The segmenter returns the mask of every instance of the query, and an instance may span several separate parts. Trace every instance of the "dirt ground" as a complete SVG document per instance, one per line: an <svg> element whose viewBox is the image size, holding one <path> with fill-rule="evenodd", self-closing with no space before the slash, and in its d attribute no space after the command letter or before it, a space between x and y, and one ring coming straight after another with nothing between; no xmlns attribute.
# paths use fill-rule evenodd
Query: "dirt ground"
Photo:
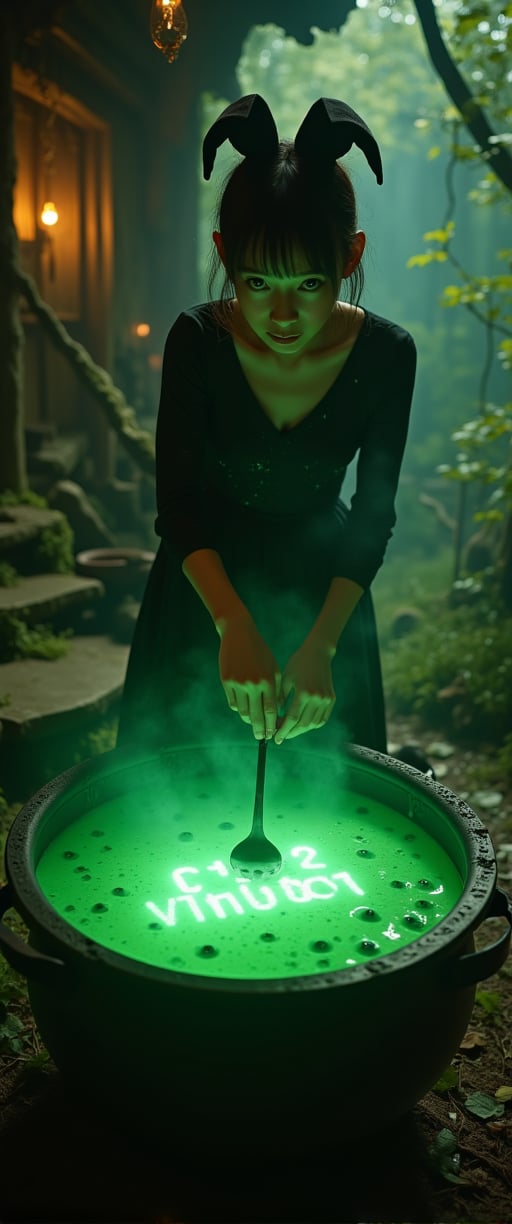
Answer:
<svg viewBox="0 0 512 1224"><path fill-rule="evenodd" d="M452 1063L458 1077L451 1088L430 1091L398 1125L348 1150L336 1148L312 1159L302 1156L283 1165L269 1156L268 1164L255 1166L249 1151L243 1167L233 1168L228 1155L207 1156L203 1151L165 1157L120 1133L93 1108L71 1097L53 1064L26 1076L21 1058L0 1056L0 1224L185 1224L421 1224L512 1224L512 1102L502 1090L503 1109L487 1119L473 1114L465 1102L476 1092L496 1103L496 1091L512 1087L512 956L499 973L478 986L483 995L476 1003L465 1041ZM512 791L497 774L481 784L473 771L490 760L490 749L477 753L456 748L452 755L432 759L444 784L467 799L489 829L498 857L500 886L512 892ZM404 720L389 725L391 743L415 742L427 751L444 737ZM429 1152L442 1132L451 1132L454 1158L441 1169ZM474 936L478 949L492 942L504 931L504 920L492 919ZM25 1002L16 1009L29 1032L35 1054L42 1048Z"/></svg>

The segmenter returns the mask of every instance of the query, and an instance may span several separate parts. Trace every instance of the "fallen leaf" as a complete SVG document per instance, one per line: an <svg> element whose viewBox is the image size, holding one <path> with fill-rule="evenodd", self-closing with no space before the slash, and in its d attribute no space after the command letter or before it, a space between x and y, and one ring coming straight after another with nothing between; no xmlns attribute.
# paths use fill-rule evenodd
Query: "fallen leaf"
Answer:
<svg viewBox="0 0 512 1224"><path fill-rule="evenodd" d="M434 1085L432 1090L442 1093L458 1085L459 1078L458 1071L453 1067L449 1066L442 1074Z"/></svg>
<svg viewBox="0 0 512 1224"><path fill-rule="evenodd" d="M486 1047L486 1039L482 1034L477 1031L468 1031L460 1044L459 1049L463 1050L472 1049L479 1046L482 1047Z"/></svg>
<svg viewBox="0 0 512 1224"><path fill-rule="evenodd" d="M504 1112L504 1105L498 1103L486 1093L476 1092L466 1098L465 1104L466 1108L474 1115L483 1119L501 1117Z"/></svg>
<svg viewBox="0 0 512 1224"><path fill-rule="evenodd" d="M494 1094L496 1099L501 1102L512 1100L512 1087L504 1085L498 1088Z"/></svg>

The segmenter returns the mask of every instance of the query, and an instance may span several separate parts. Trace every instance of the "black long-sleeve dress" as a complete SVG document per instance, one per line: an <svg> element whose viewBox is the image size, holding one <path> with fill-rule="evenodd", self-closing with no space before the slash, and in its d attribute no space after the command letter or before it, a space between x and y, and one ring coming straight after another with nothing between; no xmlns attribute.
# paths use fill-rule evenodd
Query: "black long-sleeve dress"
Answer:
<svg viewBox="0 0 512 1224"><path fill-rule="evenodd" d="M267 417L244 375L231 334L216 321L211 303L203 303L183 312L172 326L165 347L156 441L157 509L156 532L162 539L148 581L132 645L122 702L118 742L144 751L183 743L247 742L253 731L227 705L218 670L219 639L209 614L181 569L184 558L195 549L212 548L219 552L230 579L282 668L303 641L318 616L334 576L351 578L365 590L343 633L332 665L336 702L329 723L299 740L315 741L322 750L351 742L386 752L386 729L379 655L370 584L381 563L396 520L394 502L407 433L416 367L416 348L408 331L368 310L356 340L338 376L312 412L293 428L279 431ZM339 495L347 467L357 454L357 483L349 509Z"/></svg>

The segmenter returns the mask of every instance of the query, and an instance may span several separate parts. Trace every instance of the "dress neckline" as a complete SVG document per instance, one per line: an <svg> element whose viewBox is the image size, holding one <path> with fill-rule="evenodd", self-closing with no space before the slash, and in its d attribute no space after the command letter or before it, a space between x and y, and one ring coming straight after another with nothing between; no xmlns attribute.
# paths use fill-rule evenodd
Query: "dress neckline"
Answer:
<svg viewBox="0 0 512 1224"><path fill-rule="evenodd" d="M228 335L231 343L230 347L233 354L241 377L260 415L276 436L287 435L305 426L324 404L339 383L352 360L362 335L368 328L370 312L364 309L364 317L356 337L341 368L334 377L332 382L320 399L301 420L294 425L279 428L272 421L265 411L249 382L243 369L232 334L228 331Z"/></svg>

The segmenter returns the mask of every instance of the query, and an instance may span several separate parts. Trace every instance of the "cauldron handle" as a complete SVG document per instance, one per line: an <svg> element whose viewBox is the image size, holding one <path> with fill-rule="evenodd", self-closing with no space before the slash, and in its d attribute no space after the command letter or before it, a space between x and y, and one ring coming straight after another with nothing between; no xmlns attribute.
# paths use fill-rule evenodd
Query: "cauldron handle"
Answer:
<svg viewBox="0 0 512 1224"><path fill-rule="evenodd" d="M47 956L34 949L1 921L6 911L14 906L11 886L7 884L0 888L0 950L11 967L28 979L36 981L45 985L61 983L66 966L63 961Z"/></svg>
<svg viewBox="0 0 512 1224"><path fill-rule="evenodd" d="M503 916L507 918L510 927L498 940L486 948L449 961L444 967L443 974L446 980L446 985L455 989L469 987L495 974L506 960L509 950L512 931L512 901L502 889L496 887L489 910L485 915L484 921L488 918Z"/></svg>

